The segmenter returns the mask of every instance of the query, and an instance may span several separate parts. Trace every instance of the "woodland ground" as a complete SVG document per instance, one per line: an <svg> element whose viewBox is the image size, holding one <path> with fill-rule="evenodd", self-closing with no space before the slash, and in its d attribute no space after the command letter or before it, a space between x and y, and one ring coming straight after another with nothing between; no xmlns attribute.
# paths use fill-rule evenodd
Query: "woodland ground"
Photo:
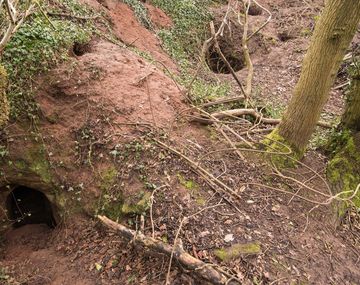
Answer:
<svg viewBox="0 0 360 285"><path fill-rule="evenodd" d="M163 67L153 60L162 61L173 74L179 74L179 63L166 53L158 37L138 21L129 7L121 1L99 1L85 0L96 9L107 9L107 16L111 19L115 36L131 47L123 48L104 40L94 39L75 56L78 65L62 64L38 79L39 85L37 100L46 119L41 125L52 161L82 164L91 149L93 166L104 170L110 163L101 157L110 152L114 161L121 161L118 177L127 185L127 197L144 195L144 191L153 195L152 215L155 237L172 244L182 218L205 209L183 226L179 236L185 250L199 259L216 264L247 284L360 284L360 237L359 218L353 213L347 213L341 223L334 224L334 207L327 205L314 208L317 204L279 191L284 190L299 194L311 201L325 201L329 190L326 181L326 157L318 145L325 140L326 131L319 129L313 138L310 148L300 166L283 172L288 178L281 177L254 152L240 151L246 158L241 160L234 151L225 151L228 145L214 127L191 122L184 111L188 107L181 93ZM128 243L106 229L94 218L81 213L66 219L53 230L41 225L29 225L7 232L2 242L0 263L1 269L0 284L77 284L164 284L170 259L161 255L137 248L132 242ZM322 1L261 0L262 4L272 12L273 18L254 44L252 55L255 70L253 86L255 102L265 108L269 117L279 117L286 106L301 69L301 65ZM196 174L185 160L154 142L154 138L164 141L204 167L216 177L236 191L238 198L231 197L218 190L214 191L201 175ZM324 121L335 122L341 114L344 103L344 88L333 89L322 117ZM214 254L217 249L229 247L235 243L260 246L260 250L250 254L244 254L223 262ZM229 74L206 73L203 77L210 82L225 84L228 96L238 95L240 91ZM172 284L204 284L173 262L170 276ZM66 181L80 177L89 185L98 186L88 164L86 172L59 168L58 172ZM147 3L151 19L157 28L171 28L173 21L162 11ZM119 222L134 229L140 227L140 215L130 214ZM149 209L146 210L144 233L151 236L152 232ZM263 136L247 134L243 137L250 142L259 142ZM233 129L240 133L250 128L243 124L234 124ZM265 21L265 13L250 18L255 23ZM215 16L226 9L225 4L212 8ZM290 178L294 178L319 192L311 192ZM141 51L151 55L152 62L141 57ZM75 100L91 94L98 94L90 100ZM75 155L66 148L75 149L74 137L79 147ZM62 123L49 122L59 113ZM344 82L344 75L339 74L336 86ZM240 78L245 78L245 69L236 72ZM360 40L358 32L353 44L354 49ZM78 122L85 122L80 130ZM118 97L119 90L125 95ZM238 139L229 134L234 142ZM270 190L265 185L278 189ZM89 187L88 191L98 191Z"/></svg>

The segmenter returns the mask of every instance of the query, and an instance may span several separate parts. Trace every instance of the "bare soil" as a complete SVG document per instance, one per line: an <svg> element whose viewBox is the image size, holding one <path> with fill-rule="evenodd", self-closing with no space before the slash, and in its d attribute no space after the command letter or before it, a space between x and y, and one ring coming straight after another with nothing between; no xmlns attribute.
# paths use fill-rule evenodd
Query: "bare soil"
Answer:
<svg viewBox="0 0 360 285"><path fill-rule="evenodd" d="M39 80L37 99L42 112L41 129L49 158L66 190L72 185L82 185L82 189L76 197L86 205L101 195L100 184L102 171L115 165L121 185L114 186L114 191L121 189L124 196L130 198L139 190L151 193L144 185L144 176L147 183L156 185L152 217L155 228L154 236L172 245L181 219L209 206L214 206L193 217L183 226L180 236L184 249L201 260L217 264L247 284L360 284L360 243L359 220L353 213L347 214L341 223L335 223L333 205L318 206L314 203L279 191L284 190L299 194L311 201L325 202L329 189L325 181L326 157L319 151L308 151L301 166L284 172L315 189L317 193L301 188L298 183L276 176L271 168L254 153L242 151L247 160L241 160L234 152L223 150L228 146L213 128L189 122L179 115L187 106L180 91L169 76L158 66L149 63L132 51L104 41L94 40L84 54L74 56L74 60L58 67ZM164 284L169 260L163 256L137 247L134 243L125 241L103 227L91 215L79 214L68 218L52 230L43 225L28 225L8 231L3 242L0 263L0 284L80 284ZM254 86L257 100L281 109L286 105L300 72L301 62L309 42L309 34L323 1L264 1L263 5L273 12L273 21L264 29L262 42L267 47L254 55ZM138 23L133 13L125 4L119 2L89 2L99 9L106 9L113 22L115 33L122 41L150 54L176 72L176 65L162 49L158 37ZM195 161L201 161L201 165L223 182L234 189L241 199L235 199L226 193L212 189L201 176L195 174L190 165L176 155L156 145L153 140L155 133L163 135L161 139ZM242 255L229 261L222 261L215 256L214 250L236 244L259 243L261 248L261 253ZM323 114L326 119L341 114L343 105L343 89L334 90ZM171 271L171 284L204 284L185 271L174 262ZM160 27L171 27L171 19L147 3L152 19ZM134 229L140 227L140 215L128 215L121 223ZM150 213L145 214L145 234L152 235ZM251 17L254 26L267 18L265 13ZM135 140L141 147L137 150L127 150L125 144ZM11 150L20 152L24 145L23 141L15 141ZM233 82L229 74L217 74L218 79ZM247 70L239 70L238 75L244 79ZM15 127L11 130L14 136L22 131ZM122 154L115 157L109 153L115 150ZM262 136L254 136L247 139L258 141ZM232 90L234 94L239 91L234 83ZM246 127L239 125L235 130L242 131ZM272 191L266 185L278 189ZM353 43L360 41L358 35Z"/></svg>

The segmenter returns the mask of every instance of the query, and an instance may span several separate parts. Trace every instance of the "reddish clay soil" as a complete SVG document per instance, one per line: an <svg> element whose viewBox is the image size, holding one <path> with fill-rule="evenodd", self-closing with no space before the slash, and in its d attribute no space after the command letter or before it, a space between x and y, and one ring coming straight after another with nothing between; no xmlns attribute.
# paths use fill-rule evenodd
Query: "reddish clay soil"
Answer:
<svg viewBox="0 0 360 285"><path fill-rule="evenodd" d="M113 191L121 191L126 198L140 191L152 193L144 184L157 186L153 208L154 236L172 245L181 219L211 205L183 226L180 236L184 249L201 260L217 264L246 284L359 284L360 234L358 217L352 213L347 214L342 222L335 224L333 207L328 205L314 207L316 202L327 202L329 188L325 181L326 158L318 151L308 152L301 166L283 173L306 184L315 191L301 188L299 184L288 178L281 178L270 167L251 152L241 151L247 160L241 160L234 152L223 150L228 146L214 128L188 122L181 111L187 108L181 93L170 78L158 67L149 63L132 51L104 41L94 40L85 53L58 67L39 80L37 99L42 112L40 128L48 156L62 186L69 191L69 186L82 185L76 197L85 206L100 196L99 173L110 167L117 167L119 184L113 185ZM8 231L3 240L0 279L1 284L80 284L164 284L169 260L165 256L148 251L111 233L89 215L80 214L66 219L53 231L42 225L29 225ZM308 4L304 1L262 1L273 14L273 21L264 29L264 42L268 52L254 53L254 86L258 99L280 108L287 103L300 71L301 62L309 42L305 29L312 29L315 15L320 11L320 1ZM115 34L125 43L130 43L168 65L171 70L177 68L162 49L156 36L138 23L130 9L121 2L102 3L94 2L92 6L106 10L113 22ZM221 190L216 191L180 157L154 144L154 137L177 149L203 167L234 190L241 199L236 198ZM229 261L220 261L213 250L237 243L255 243L260 244L261 252L251 255L246 254ZM205 284L173 262L170 276L171 284ZM333 92L325 111L330 116L341 113L343 104L341 89ZM147 6L157 26L168 26L172 23L159 10ZM140 226L140 215L130 215L120 222L134 229ZM26 138L12 143L10 152L20 152L29 142ZM146 212L144 234L152 235L150 215ZM18 126L10 129L15 138L23 132ZM240 133L249 127L239 123L234 129ZM260 22L267 18L264 13L250 19ZM284 194L280 191L293 191L309 201L293 195ZM213 75L223 80L231 81L230 75ZM137 149L129 149L125 143L137 142ZM259 141L261 136L251 136L248 141ZM245 70L237 72L241 78L245 76ZM229 134L234 142L242 143ZM238 88L234 85L232 92L236 93Z"/></svg>
<svg viewBox="0 0 360 285"><path fill-rule="evenodd" d="M159 40L155 33L146 28L135 18L134 13L129 6L120 1L112 0L97 1L95 0L85 0L84 2L96 9L100 10L105 12L111 20L113 32L118 39L130 47L135 47L144 52L148 53L156 60L162 62L170 68L176 70L176 66L170 58L162 48ZM151 19L154 20L154 24L156 28L169 28L172 24L171 19L161 10L149 4L146 4Z"/></svg>
<svg viewBox="0 0 360 285"><path fill-rule="evenodd" d="M168 29L172 27L173 23L171 19L160 9L148 3L145 3L145 7L148 9L149 17L151 21L157 28L161 29L166 28Z"/></svg>

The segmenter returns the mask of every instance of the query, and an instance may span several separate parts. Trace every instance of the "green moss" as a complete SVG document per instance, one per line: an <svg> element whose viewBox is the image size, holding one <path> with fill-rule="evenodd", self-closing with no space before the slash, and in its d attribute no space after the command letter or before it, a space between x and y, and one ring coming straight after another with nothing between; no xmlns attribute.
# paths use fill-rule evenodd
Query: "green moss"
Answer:
<svg viewBox="0 0 360 285"><path fill-rule="evenodd" d="M286 141L286 139L281 136L279 132L278 128L274 129L262 142L267 152L265 154L266 158L270 159L273 164L277 167L281 169L281 168L294 167L296 166L296 161L302 157L305 150L299 150ZM280 153L282 154L274 154L274 152Z"/></svg>
<svg viewBox="0 0 360 285"><path fill-rule="evenodd" d="M129 199L126 199L117 184L117 179L118 171L112 166L101 173L99 187L102 191L101 197L99 201L98 212L107 216L112 219L117 220L122 218L126 215L133 214L141 214L147 211L149 207L151 194L148 192L143 192L139 193L136 197L129 197Z"/></svg>
<svg viewBox="0 0 360 285"><path fill-rule="evenodd" d="M354 191L360 182L360 152L354 141L354 137L349 130L339 133L331 140L330 147L333 146L332 157L327 166L327 176L334 189L339 192L347 191ZM348 203L340 203L338 206L338 214L341 215L348 206ZM360 208L360 192L352 201L356 207ZM351 196L351 192L344 194L344 198Z"/></svg>
<svg viewBox="0 0 360 285"><path fill-rule="evenodd" d="M19 170L18 177L23 176L23 173L32 173L38 176L44 183L49 184L52 182L52 178L50 164L47 158L45 147L39 142L33 141L33 145L27 149L24 153L23 158L14 161L10 161L10 166L12 165L18 172Z"/></svg>
<svg viewBox="0 0 360 285"><path fill-rule="evenodd" d="M219 249L214 251L214 253L217 257L223 261L229 261L243 255L256 254L260 254L261 250L260 244L256 243L249 243L247 244L236 244L232 246L229 248L225 248Z"/></svg>
<svg viewBox="0 0 360 285"><path fill-rule="evenodd" d="M116 183L118 173L115 167L113 166L107 169L100 174L100 181L99 188L104 192L105 192L111 189Z"/></svg>
<svg viewBox="0 0 360 285"><path fill-rule="evenodd" d="M116 186L118 173L115 167L111 166L103 171L99 174L99 179L98 186L102 193L99 200L97 205L96 214L102 214L114 220L116 220L122 217L122 213L121 209L123 202L122 194L120 190Z"/></svg>
<svg viewBox="0 0 360 285"><path fill-rule="evenodd" d="M194 190L198 189L199 186L198 185L195 181L192 180L188 180L184 178L181 174L177 174L177 176L181 185L182 185L188 190Z"/></svg>
<svg viewBox="0 0 360 285"><path fill-rule="evenodd" d="M186 180L181 174L177 174L177 176L181 185L183 185L186 189L190 191L192 198L195 199L196 203L200 206L204 206L206 204L206 200L201 194L199 190L199 186L195 181L191 180Z"/></svg>
<svg viewBox="0 0 360 285"><path fill-rule="evenodd" d="M142 214L148 210L150 205L150 199L151 195L149 192L145 192L140 194L140 199L138 202L134 203L125 202L122 206L122 208L121 209L123 214Z"/></svg>
<svg viewBox="0 0 360 285"><path fill-rule="evenodd" d="M43 145L36 145L36 146L29 150L25 156L30 163L29 165L29 169L33 172L37 174L42 180L43 182L47 183L51 183L51 177L50 166L49 162L47 158L45 149Z"/></svg>

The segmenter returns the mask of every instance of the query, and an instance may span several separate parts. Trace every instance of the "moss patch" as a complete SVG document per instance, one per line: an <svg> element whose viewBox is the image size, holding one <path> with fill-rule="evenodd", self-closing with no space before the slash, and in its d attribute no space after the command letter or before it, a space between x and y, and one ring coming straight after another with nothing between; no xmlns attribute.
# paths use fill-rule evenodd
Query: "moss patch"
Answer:
<svg viewBox="0 0 360 285"><path fill-rule="evenodd" d="M25 152L22 159L18 159L14 161L9 160L9 165L13 167L19 171L17 175L20 177L24 176L24 172L27 175L31 175L28 173L32 173L39 177L44 183L48 184L52 183L52 179L50 163L49 163L44 145L38 142L34 141L32 145L27 148Z"/></svg>
<svg viewBox="0 0 360 285"><path fill-rule="evenodd" d="M261 248L259 243L249 243L247 244L236 244L232 246L229 248L225 248L219 249L214 251L214 253L217 257L223 261L229 261L243 255L247 255L258 254L261 252Z"/></svg>
<svg viewBox="0 0 360 285"><path fill-rule="evenodd" d="M150 204L150 200L151 194L148 192L144 192L140 193L138 202L134 203L125 202L122 206L122 213L126 215L127 214L142 214L146 212L149 208Z"/></svg>
<svg viewBox="0 0 360 285"><path fill-rule="evenodd" d="M114 168L116 167L110 167L104 171L100 174L100 179L101 181L99 185L99 188L104 192L109 191L116 183L118 171Z"/></svg>
<svg viewBox="0 0 360 285"><path fill-rule="evenodd" d="M43 182L49 184L51 183L51 179L50 164L47 158L46 153L44 146L40 145L38 145L31 149L30 149L26 155L26 157L30 163L29 168L29 169L35 173L41 178Z"/></svg>
<svg viewBox="0 0 360 285"><path fill-rule="evenodd" d="M195 199L196 203L200 206L204 206L206 204L206 200L204 198L201 194L199 190L199 186L196 182L192 180L188 180L184 178L181 174L178 174L177 176L181 185L183 185L186 189L190 191L191 196Z"/></svg>
<svg viewBox="0 0 360 285"><path fill-rule="evenodd" d="M142 214L149 209L151 193L146 191L141 191L135 195L127 197L124 196L123 189L119 185L117 176L118 172L115 167L112 166L107 169L101 173L100 178L99 187L102 192L98 207L97 214L101 213L114 220L118 220L123 218L127 215L136 214Z"/></svg>
<svg viewBox="0 0 360 285"><path fill-rule="evenodd" d="M327 166L327 176L329 180L336 192L351 191L354 191L360 182L360 151L359 146L356 145L355 140L355 136L349 131L345 131L333 137L329 146L333 148L333 155ZM340 203L338 211L341 216L343 212L349 205L348 203ZM353 200L356 207L360 208L360 192ZM351 196L351 192L344 194L344 198Z"/></svg>
<svg viewBox="0 0 360 285"><path fill-rule="evenodd" d="M265 155L276 167L280 168L295 167L296 165L296 160L298 160L302 157L305 150L298 150L288 142L287 142L285 138L279 134L278 128L274 129L262 142L265 147L266 152ZM273 152L280 153L282 154L276 154Z"/></svg>

